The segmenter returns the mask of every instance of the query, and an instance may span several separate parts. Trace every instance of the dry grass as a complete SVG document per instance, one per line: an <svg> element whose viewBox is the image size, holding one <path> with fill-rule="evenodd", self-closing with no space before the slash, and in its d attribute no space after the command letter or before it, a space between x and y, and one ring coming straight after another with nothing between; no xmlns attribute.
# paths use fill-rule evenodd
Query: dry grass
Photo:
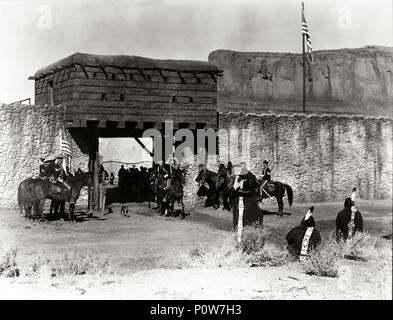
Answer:
<svg viewBox="0 0 393 320"><path fill-rule="evenodd" d="M386 239L391 240L392 240L392 220L389 220L385 225L382 232L383 232L383 235Z"/></svg>
<svg viewBox="0 0 393 320"><path fill-rule="evenodd" d="M260 224L256 223L252 225L245 227L242 234L242 240L239 245L236 241L236 233L222 239L218 245L207 247L199 246L193 249L187 254L179 255L172 261L172 265L181 268L196 267L201 268L232 267L269 266L280 266L288 263L291 259L287 252L286 248L283 241L275 241L280 238L285 238L287 230L283 228L266 228Z"/></svg>
<svg viewBox="0 0 393 320"><path fill-rule="evenodd" d="M256 253L263 250L264 246L266 242L267 233L265 228L259 223L255 223L250 226L248 226L243 229L241 243L240 243L242 250L245 254L251 254Z"/></svg>
<svg viewBox="0 0 393 320"><path fill-rule="evenodd" d="M376 245L377 239L366 232L357 232L353 237L349 239L344 243L342 245L343 256L347 258L358 260L364 260L377 259L379 254L379 250L377 250Z"/></svg>
<svg viewBox="0 0 393 320"><path fill-rule="evenodd" d="M310 275L314 275L326 277L339 277L339 262L343 255L342 245L335 240L332 233L324 242L315 248L310 250L309 254L306 260L302 262L306 273Z"/></svg>
<svg viewBox="0 0 393 320"><path fill-rule="evenodd" d="M193 249L188 253L182 256L183 260L181 264L183 267L200 268L243 267L248 267L246 256L242 251L236 244L234 235L230 235L230 236L223 238L218 245L207 247L200 246Z"/></svg>
<svg viewBox="0 0 393 320"><path fill-rule="evenodd" d="M0 276L11 277L18 277L20 273L20 271L17 265L16 259L17 255L17 250L13 248L4 249L0 246Z"/></svg>
<svg viewBox="0 0 393 320"><path fill-rule="evenodd" d="M26 273L28 275L34 275L54 277L62 276L85 275L87 274L92 275L101 275L109 272L109 263L107 259L101 258L91 251L85 250L72 250L54 258L40 258L34 263L30 265Z"/></svg>

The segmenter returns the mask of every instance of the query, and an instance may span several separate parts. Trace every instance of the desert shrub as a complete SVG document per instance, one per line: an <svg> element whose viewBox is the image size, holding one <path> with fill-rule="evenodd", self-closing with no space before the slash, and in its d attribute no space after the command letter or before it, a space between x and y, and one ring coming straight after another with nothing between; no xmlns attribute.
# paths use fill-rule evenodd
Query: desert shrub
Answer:
<svg viewBox="0 0 393 320"><path fill-rule="evenodd" d="M236 244L235 238L231 235L230 237L223 238L221 242L217 245L208 247L204 247L200 246L191 250L189 253L184 256L185 262L182 264L191 267L203 267L207 268L228 267L243 267L248 265L247 262L246 255L242 251Z"/></svg>
<svg viewBox="0 0 393 320"><path fill-rule="evenodd" d="M357 232L354 236L347 240L342 246L343 253L344 257L359 260L366 260L376 258L378 251L376 247L376 243L377 239L366 232Z"/></svg>
<svg viewBox="0 0 393 320"><path fill-rule="evenodd" d="M389 240L393 239L392 238L392 220L390 220L386 222L386 225L385 223L382 233L383 231L383 237Z"/></svg>
<svg viewBox="0 0 393 320"><path fill-rule="evenodd" d="M17 250L15 249L4 249L0 248L0 275L7 277L15 277L19 276L20 271L18 267L16 262Z"/></svg>
<svg viewBox="0 0 393 320"><path fill-rule="evenodd" d="M51 277L76 275L95 274L103 274L109 271L109 263L107 259L101 258L86 250L73 250L65 253L55 258L51 259L48 258L44 259L41 258L30 266L30 273L37 273L43 275L50 275Z"/></svg>
<svg viewBox="0 0 393 320"><path fill-rule="evenodd" d="M311 249L308 256L305 261L302 262L306 273L310 275L314 275L326 277L338 277L339 273L339 261L342 257L342 245L339 243L337 243L331 234L323 243L315 248Z"/></svg>
<svg viewBox="0 0 393 320"><path fill-rule="evenodd" d="M280 246L272 243L268 243L260 250L248 256L248 260L252 266L280 266L284 265L293 260L291 256L288 254L287 250L283 250Z"/></svg>
<svg viewBox="0 0 393 320"><path fill-rule="evenodd" d="M270 243L274 243L277 247L284 249L286 249L287 245L286 236L290 230L291 228L286 227L288 226L278 225L280 226L268 227L270 226L265 226L266 238L266 242Z"/></svg>
<svg viewBox="0 0 393 320"><path fill-rule="evenodd" d="M266 232L262 224L258 223L255 223L250 226L246 226L243 230L242 235L240 246L241 246L243 253L250 254L258 252L262 250L265 244L266 240Z"/></svg>

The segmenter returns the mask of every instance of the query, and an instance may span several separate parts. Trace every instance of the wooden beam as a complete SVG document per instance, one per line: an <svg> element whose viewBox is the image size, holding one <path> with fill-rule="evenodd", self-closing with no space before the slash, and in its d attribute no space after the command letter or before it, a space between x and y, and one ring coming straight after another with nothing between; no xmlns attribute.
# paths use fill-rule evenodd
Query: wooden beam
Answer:
<svg viewBox="0 0 393 320"><path fill-rule="evenodd" d="M121 71L125 79L127 80L127 75L124 70L124 68L120 68Z"/></svg>
<svg viewBox="0 0 393 320"><path fill-rule="evenodd" d="M90 79L89 78L88 74L84 66L82 65L80 65L80 66L82 70L85 75L86 79Z"/></svg>
<svg viewBox="0 0 393 320"><path fill-rule="evenodd" d="M183 76L182 76L180 71L177 72L177 73L181 81L181 83L183 83L184 85L185 81Z"/></svg>
<svg viewBox="0 0 393 320"><path fill-rule="evenodd" d="M201 79L199 78L195 72L192 72L192 73L197 81L197 83L201 83Z"/></svg>
<svg viewBox="0 0 393 320"><path fill-rule="evenodd" d="M158 71L164 82L166 82L167 81L167 77L165 76L164 75L161 70L158 70Z"/></svg>
<svg viewBox="0 0 393 320"><path fill-rule="evenodd" d="M214 73L211 73L210 75L212 79L213 79L216 84L217 82L217 78L216 78Z"/></svg>
<svg viewBox="0 0 393 320"><path fill-rule="evenodd" d="M148 149L147 148L139 138L140 137L136 137L134 138L141 147L153 158L154 156L154 154Z"/></svg>
<svg viewBox="0 0 393 320"><path fill-rule="evenodd" d="M145 81L148 81L146 76L143 71L143 69L138 69L138 70L142 76Z"/></svg>
<svg viewBox="0 0 393 320"><path fill-rule="evenodd" d="M136 129L144 129L144 125L143 121L137 121L135 128Z"/></svg>
<svg viewBox="0 0 393 320"><path fill-rule="evenodd" d="M105 69L105 67L101 67L101 69L103 72L107 80L108 79L109 80L108 74L107 73Z"/></svg>

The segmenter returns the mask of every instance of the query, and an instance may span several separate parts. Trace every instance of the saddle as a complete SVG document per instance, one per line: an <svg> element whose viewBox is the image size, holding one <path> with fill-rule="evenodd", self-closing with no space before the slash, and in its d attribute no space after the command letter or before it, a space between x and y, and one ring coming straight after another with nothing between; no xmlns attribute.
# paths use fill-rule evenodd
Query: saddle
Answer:
<svg viewBox="0 0 393 320"><path fill-rule="evenodd" d="M274 192L275 186L274 187L274 182L272 181L267 181L263 188L263 189L269 193Z"/></svg>

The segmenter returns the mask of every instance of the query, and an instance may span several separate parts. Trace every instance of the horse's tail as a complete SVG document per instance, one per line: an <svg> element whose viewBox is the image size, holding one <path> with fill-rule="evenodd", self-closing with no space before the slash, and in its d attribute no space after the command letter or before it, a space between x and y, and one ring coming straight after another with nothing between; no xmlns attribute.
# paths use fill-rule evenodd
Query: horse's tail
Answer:
<svg viewBox="0 0 393 320"><path fill-rule="evenodd" d="M293 201L293 191L291 187L289 185L285 184L285 187L287 192L289 205L291 206Z"/></svg>

